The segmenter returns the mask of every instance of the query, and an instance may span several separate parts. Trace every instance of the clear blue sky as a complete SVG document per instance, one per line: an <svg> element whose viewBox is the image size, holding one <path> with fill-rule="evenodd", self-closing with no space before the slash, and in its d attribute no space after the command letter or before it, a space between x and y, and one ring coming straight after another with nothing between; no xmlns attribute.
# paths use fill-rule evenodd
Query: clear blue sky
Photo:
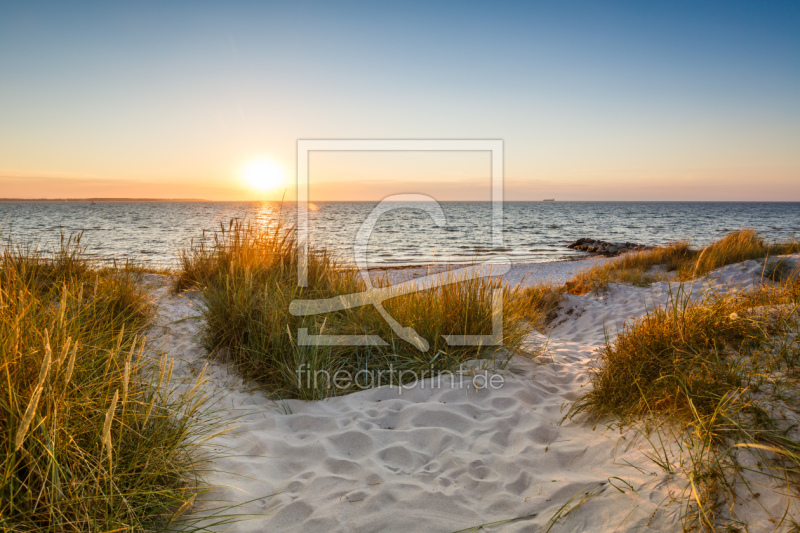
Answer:
<svg viewBox="0 0 800 533"><path fill-rule="evenodd" d="M668 2L238 2L24 3L3 5L0 17L0 196L153 196L221 199L253 197L241 180L243 165L266 156L281 164L291 179L297 138L499 138L505 141L507 190L518 199L641 199L800 200L800 2ZM322 196L361 199L372 194L349 178L413 170L420 182L446 183L438 164L427 173L411 157L405 165L350 168L334 165L316 170L322 181L343 183ZM462 182L462 193L482 181L483 166Z"/></svg>

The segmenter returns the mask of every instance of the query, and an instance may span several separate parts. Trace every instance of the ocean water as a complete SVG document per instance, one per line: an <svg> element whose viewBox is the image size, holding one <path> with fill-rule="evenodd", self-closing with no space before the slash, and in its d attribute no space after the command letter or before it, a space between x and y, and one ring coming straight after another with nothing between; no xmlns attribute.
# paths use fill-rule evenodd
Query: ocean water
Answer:
<svg viewBox="0 0 800 533"><path fill-rule="evenodd" d="M800 203L668 202L505 202L504 207L503 248L492 247L491 206L490 202L441 202L446 224L439 226L418 205L408 204L383 214L376 223L370 237L367 257L369 266L417 265L437 262L468 263L491 253L501 253L516 262L541 262L581 258L587 255L564 247L580 237L654 245L687 238L694 245L703 245L735 229L754 228L770 239L800 237ZM279 216L292 225L297 218L292 204L236 202L52 202L0 202L0 234L17 242L35 243L46 248L58 242L61 234L83 233L82 242L94 257L104 260L134 260L155 266L175 266L177 250L234 218L265 226ZM344 261L353 262L353 244L359 229L378 203L368 202L317 202L309 214L311 245L328 248Z"/></svg>

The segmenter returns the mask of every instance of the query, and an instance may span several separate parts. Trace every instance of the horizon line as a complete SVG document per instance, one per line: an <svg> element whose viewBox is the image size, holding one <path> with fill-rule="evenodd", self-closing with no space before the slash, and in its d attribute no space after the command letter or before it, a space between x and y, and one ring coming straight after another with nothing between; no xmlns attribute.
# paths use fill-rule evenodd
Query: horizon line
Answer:
<svg viewBox="0 0 800 533"><path fill-rule="evenodd" d="M137 197L86 197L84 198L0 198L0 202L195 202L218 203L244 202L251 203L296 203L296 201L243 199L223 200L214 200L199 198L159 198ZM538 200L504 200L503 203L570 203L574 202L597 203L641 203L645 202L676 203L700 203L704 202L727 203L800 203L800 200L648 200L644 199L636 200L557 200L542 199ZM376 203L383 200L316 200L309 203ZM493 200L435 200L444 203L467 203L471 202L490 203Z"/></svg>

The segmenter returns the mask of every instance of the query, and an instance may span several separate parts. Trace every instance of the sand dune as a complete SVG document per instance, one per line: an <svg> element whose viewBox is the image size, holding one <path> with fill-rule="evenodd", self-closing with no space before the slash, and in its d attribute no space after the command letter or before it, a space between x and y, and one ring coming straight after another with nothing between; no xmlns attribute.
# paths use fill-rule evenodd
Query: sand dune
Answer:
<svg viewBox="0 0 800 533"><path fill-rule="evenodd" d="M664 281L647 289L613 284L603 296L567 296L547 337L535 333L527 340L530 347L547 340L547 354L535 359L516 356L507 368L492 370L505 380L501 388L478 387L471 381L418 382L413 388L384 387L317 402L288 401L273 402L216 363L208 366L207 392L220 398L216 407L240 418L233 434L216 439L211 445L227 448L227 456L215 461L210 483L225 487L214 491L213 498L247 503L235 511L253 516L220 529L236 531L270 531L313 532L349 531L446 532L527 516L485 529L489 531L540 531L562 511L574 509L558 520L555 531L681 531L681 504L677 500L686 486L682 476L665 474L648 456L654 449L637 433L564 418L567 408L588 383L589 366L607 333L613 337L626 320L644 315L647 307L667 302L670 286ZM159 310L159 323L151 333L151 344L168 351L175 359L175 378L193 377L207 362L198 340L200 321L190 296L169 294L166 277L148 276L148 282ZM726 290L748 287L758 280L761 264L751 261L721 269L695 284L695 291L710 287Z"/></svg>

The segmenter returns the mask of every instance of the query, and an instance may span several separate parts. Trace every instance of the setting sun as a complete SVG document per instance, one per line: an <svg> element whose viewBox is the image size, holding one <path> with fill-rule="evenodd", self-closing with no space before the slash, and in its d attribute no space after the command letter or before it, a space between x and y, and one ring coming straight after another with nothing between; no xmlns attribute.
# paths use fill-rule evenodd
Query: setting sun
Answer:
<svg viewBox="0 0 800 533"><path fill-rule="evenodd" d="M250 188L261 191L265 191L275 189L285 184L286 178L286 170L279 164L271 159L258 159L250 162L244 167L242 176L244 180Z"/></svg>

